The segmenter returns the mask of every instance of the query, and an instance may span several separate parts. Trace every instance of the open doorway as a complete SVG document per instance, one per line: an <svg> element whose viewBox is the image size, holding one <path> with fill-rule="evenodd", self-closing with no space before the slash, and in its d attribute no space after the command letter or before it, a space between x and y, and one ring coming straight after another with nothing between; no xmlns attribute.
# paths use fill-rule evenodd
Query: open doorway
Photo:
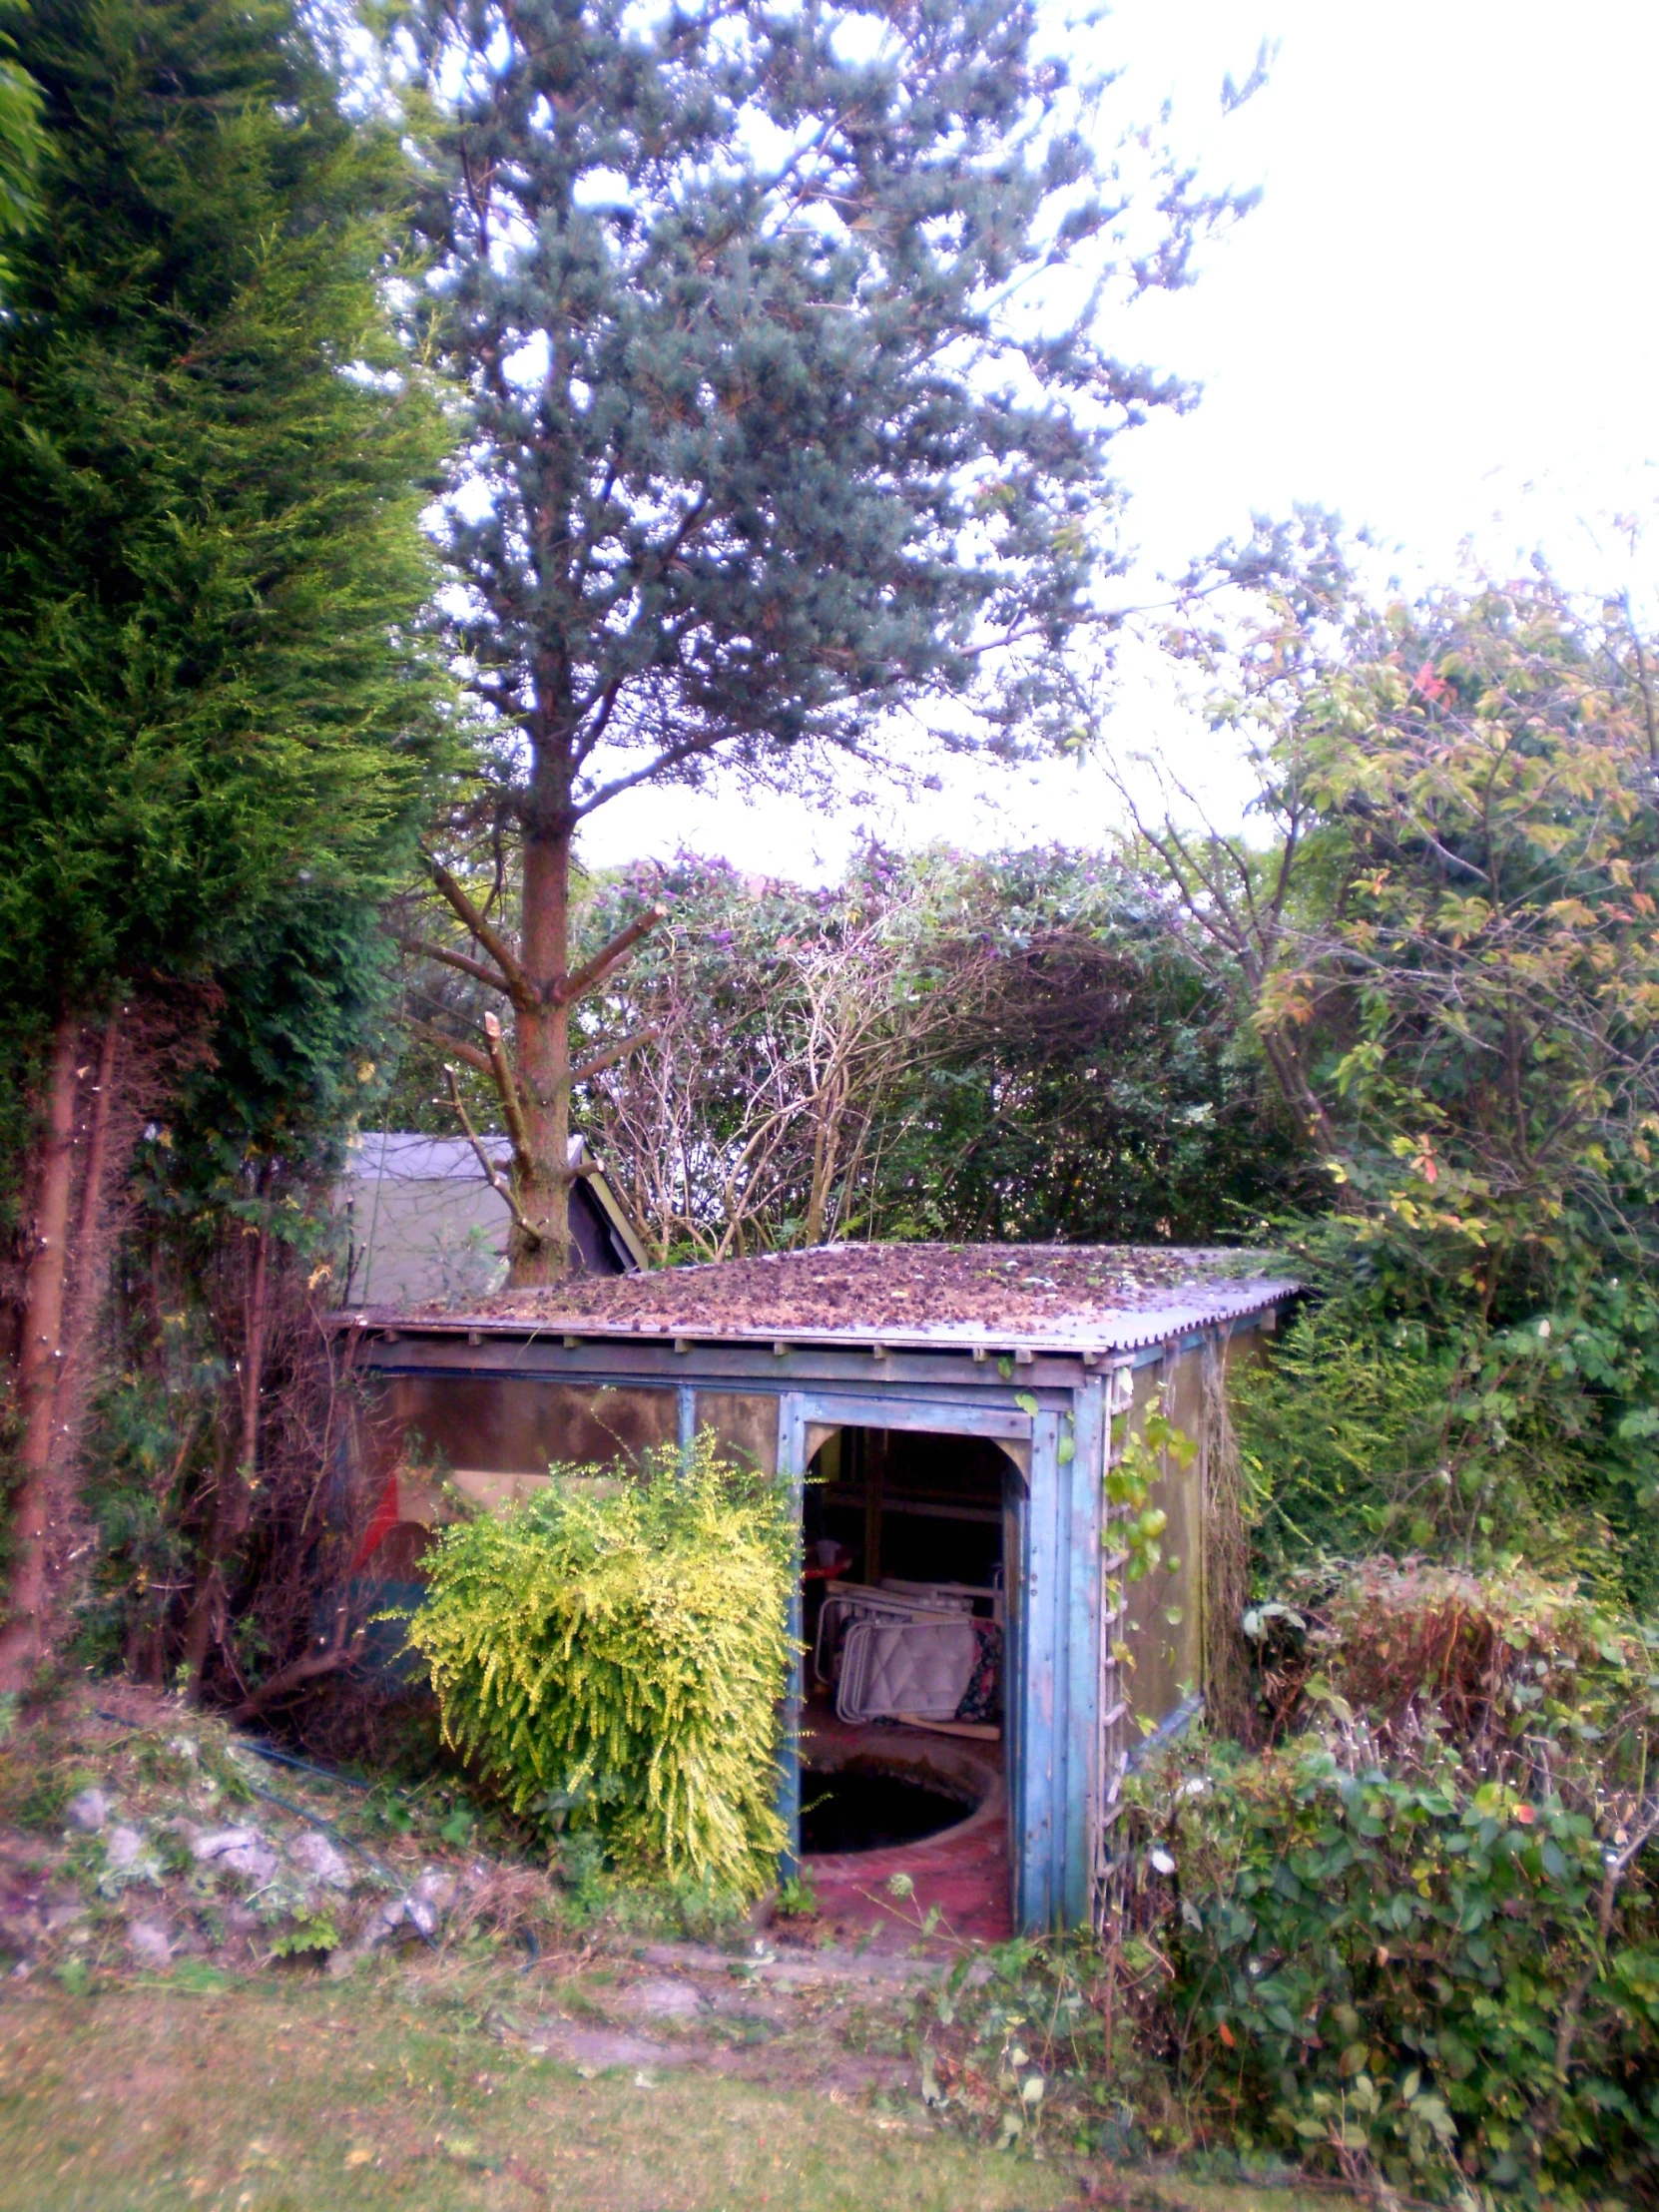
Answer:
<svg viewBox="0 0 1659 2212"><path fill-rule="evenodd" d="M804 1500L806 1677L802 1737L802 1851L807 1873L830 1910L878 1894L894 1874L908 1875L923 1909L936 1905L957 1934L993 1936L1009 1932L1011 1904L1006 1824L1007 1691L1010 1641L1007 1559L1019 1471L1005 1450L989 1439L935 1431L846 1425L825 1436L810 1462Z"/></svg>

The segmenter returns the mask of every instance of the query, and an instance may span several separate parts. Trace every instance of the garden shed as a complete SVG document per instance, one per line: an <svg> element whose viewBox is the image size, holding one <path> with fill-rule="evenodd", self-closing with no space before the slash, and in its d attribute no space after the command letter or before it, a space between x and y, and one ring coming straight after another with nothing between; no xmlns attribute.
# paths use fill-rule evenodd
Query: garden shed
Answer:
<svg viewBox="0 0 1659 2212"><path fill-rule="evenodd" d="M465 1139L399 1131L365 1132L355 1135L348 1148L336 1200L347 1235L347 1300L373 1305L464 1304L493 1290L505 1277L511 1215L503 1192L483 1178L473 1146ZM581 1135L570 1139L572 1241L581 1272L614 1276L647 1265L641 1240ZM505 1181L507 1145L501 1137L485 1137L485 1151L501 1156L497 1172Z"/></svg>
<svg viewBox="0 0 1659 2212"><path fill-rule="evenodd" d="M480 1300L463 1311L359 1309L340 1315L366 1387L361 1446L382 1529L401 1528L406 1548L442 1517L446 1485L491 1508L545 1481L549 1461L614 1462L653 1444L688 1444L702 1430L794 1486L803 1540L792 1622L808 1653L786 1718L782 1804L800 1849L803 1768L817 1776L867 1759L893 1773L906 1756L978 1810L958 1826L1004 1893L979 1918L1029 1931L1089 1921L1107 1859L1113 1809L1132 1747L1153 1730L1178 1728L1205 1695L1209 1620L1229 1568L1213 1539L1229 1478L1224 1383L1228 1362L1250 1355L1296 1286L1240 1252L1124 1248L843 1246L602 1279ZM1179 1432L1152 1466L1149 1505L1165 1514L1158 1566L1134 1582L1106 1471L1156 1403ZM807 1836L808 1864L832 1883L852 1854ZM932 1856L946 1897L952 1860L942 1836ZM865 1885L887 1862L858 1860Z"/></svg>

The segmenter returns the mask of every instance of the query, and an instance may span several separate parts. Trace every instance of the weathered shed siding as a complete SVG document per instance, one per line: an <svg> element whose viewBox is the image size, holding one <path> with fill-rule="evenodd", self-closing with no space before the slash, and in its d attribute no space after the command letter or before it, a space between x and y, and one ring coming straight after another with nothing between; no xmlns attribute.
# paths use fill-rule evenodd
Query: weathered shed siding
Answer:
<svg viewBox="0 0 1659 2212"><path fill-rule="evenodd" d="M711 1429L726 1450L742 1464L752 1465L770 1476L778 1472L779 1422L777 1398L763 1392L699 1389L695 1392L694 1415L696 1429Z"/></svg>
<svg viewBox="0 0 1659 2212"><path fill-rule="evenodd" d="M677 1396L673 1387L591 1385L468 1375L404 1373L371 1393L365 1435L370 1466L382 1481L395 1471L399 1486L399 1518L431 1525L445 1516L442 1487L448 1481L479 1505L505 1504L545 1482L551 1461L608 1464L675 1440L678 1430Z"/></svg>
<svg viewBox="0 0 1659 2212"><path fill-rule="evenodd" d="M1199 1455L1183 1468L1173 1453L1166 1453L1147 1502L1164 1510L1169 1520L1160 1541L1163 1564L1126 1590L1130 1642L1134 1655L1130 1702L1135 1711L1161 1721L1201 1689L1203 1665L1201 1475ZM1204 1429L1202 1348L1195 1346L1144 1365L1135 1372L1131 1430L1138 1429L1150 1406L1161 1398L1165 1415L1197 1444Z"/></svg>
<svg viewBox="0 0 1659 2212"><path fill-rule="evenodd" d="M1126 1590L1128 1666L1114 1650L1124 1622L1108 1615L1113 1537L1102 1488L1116 1407L1135 1424L1161 1390L1169 1417L1196 1437L1205 1421L1204 1349L1253 1328L1288 1287L1268 1282L1191 1302L1191 1323L1161 1338L1131 1314L1115 1347L1109 1310L1090 1343L1074 1319L1051 1343L1031 1342L997 1353L959 1332L928 1340L924 1326L899 1343L862 1341L848 1325L806 1342L735 1335L676 1336L672 1320L643 1329L650 1279L620 1282L635 1318L607 1328L591 1285L581 1315L359 1316L352 1337L373 1406L362 1439L371 1479L393 1471L427 1521L444 1509L432 1469L445 1470L480 1503L504 1503L544 1477L549 1461L608 1462L712 1428L726 1449L792 1483L798 1512L812 1453L845 1427L983 1438L1005 1454L1003 1559L1008 1590L1005 1731L1015 1923L1030 1930L1087 1922L1102 1862L1105 1819L1140 1722L1165 1724L1199 1688L1203 1665L1202 1460L1166 1466L1153 1495L1168 1515L1162 1568ZM798 1696L785 1714L781 1805L792 1823L799 1807ZM795 1578L793 1628L800 1633L800 1577Z"/></svg>

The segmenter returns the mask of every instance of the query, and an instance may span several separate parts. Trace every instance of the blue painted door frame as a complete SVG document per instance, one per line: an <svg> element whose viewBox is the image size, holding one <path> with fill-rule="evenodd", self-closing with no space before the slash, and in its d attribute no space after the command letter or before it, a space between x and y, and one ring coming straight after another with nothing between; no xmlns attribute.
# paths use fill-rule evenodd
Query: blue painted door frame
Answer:
<svg viewBox="0 0 1659 2212"><path fill-rule="evenodd" d="M943 1405L920 1394L804 1390L783 1393L779 1417L778 1471L790 1484L795 1527L800 1530L810 1428L858 1425L984 1436L1005 1443L1029 1443L1030 1478L1010 1477L1009 1634L1004 1698L1015 1925L1026 1932L1088 1923L1095 1827L1100 1807L1099 1740L1101 1676L1101 1508L1105 1444L1104 1383L1094 1378L1079 1392L1044 1392L1050 1403L1036 1407ZM798 1663L784 1711L779 1810L790 1839L783 1863L787 1874L799 1865L802 1669ZM802 1634L800 1558L791 1582L790 1633L799 1646Z"/></svg>
<svg viewBox="0 0 1659 2212"><path fill-rule="evenodd" d="M1017 1523L1019 1604L1007 1693L1013 1726L1009 1781L1013 1805L1014 1913L1017 1927L1026 1932L1087 1925L1090 1916L1095 1828L1100 1812L1100 1703L1102 1680L1102 1485L1105 1446L1104 1385L1092 1380L1065 1408L1041 1408L1033 1420L1030 1489Z"/></svg>

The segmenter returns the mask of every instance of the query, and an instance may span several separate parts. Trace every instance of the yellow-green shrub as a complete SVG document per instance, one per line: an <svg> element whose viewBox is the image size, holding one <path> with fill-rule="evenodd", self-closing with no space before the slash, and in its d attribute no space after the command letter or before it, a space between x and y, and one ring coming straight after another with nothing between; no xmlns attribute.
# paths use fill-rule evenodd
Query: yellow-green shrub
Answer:
<svg viewBox="0 0 1659 2212"><path fill-rule="evenodd" d="M550 1486L524 1505L450 1528L430 1556L430 1596L409 1625L409 1641L427 1662L448 1740L482 1767L513 1808L544 1827L597 1828L618 1871L635 1880L691 1879L736 1897L755 1897L769 1884L786 1837L775 1813L778 1713L792 1653L785 1626L793 1541L786 1499L776 1486L724 1463L707 1432L688 1456L670 1448L647 1455L637 1471L553 1466Z"/></svg>

